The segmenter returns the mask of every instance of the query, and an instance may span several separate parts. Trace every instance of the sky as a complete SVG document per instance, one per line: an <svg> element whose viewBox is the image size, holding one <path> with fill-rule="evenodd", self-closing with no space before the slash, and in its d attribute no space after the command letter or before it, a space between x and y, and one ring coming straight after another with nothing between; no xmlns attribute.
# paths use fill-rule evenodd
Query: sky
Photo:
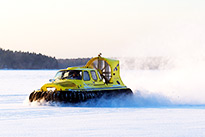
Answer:
<svg viewBox="0 0 205 137"><path fill-rule="evenodd" d="M205 50L205 7L204 9L205 1L201 0L142 0L58 0L0 0L0 48L21 51L26 51L40 53L58 58L67 58L90 57L96 56L101 52L105 56L113 57L136 56L175 56L183 54L190 55L202 55Z"/></svg>

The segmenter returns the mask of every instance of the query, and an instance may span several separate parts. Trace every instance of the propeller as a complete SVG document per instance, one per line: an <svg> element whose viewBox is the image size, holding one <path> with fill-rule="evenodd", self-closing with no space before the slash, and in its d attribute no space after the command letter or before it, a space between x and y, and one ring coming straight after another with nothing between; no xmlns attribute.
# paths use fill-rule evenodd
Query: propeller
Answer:
<svg viewBox="0 0 205 137"><path fill-rule="evenodd" d="M111 69L109 65L106 61L100 59L96 59L98 60L93 61L92 65L93 67L94 68L99 71L99 72L101 76L105 81L105 83L109 83L109 82L111 78Z"/></svg>

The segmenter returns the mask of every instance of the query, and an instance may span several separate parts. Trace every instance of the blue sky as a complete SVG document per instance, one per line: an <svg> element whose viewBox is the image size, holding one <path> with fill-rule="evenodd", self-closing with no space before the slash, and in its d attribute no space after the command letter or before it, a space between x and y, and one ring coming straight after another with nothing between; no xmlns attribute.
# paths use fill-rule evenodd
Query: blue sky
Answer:
<svg viewBox="0 0 205 137"><path fill-rule="evenodd" d="M153 1L149 0L140 1L136 0L106 0L102 1L94 0L11 0L0 0L0 47L6 49L26 51L41 53L59 58L86 57L96 56L100 51L105 56L173 56L180 54L202 54L205 49L205 42L204 38L205 34L205 10L204 8L205 2L201 0L171 0L173 1L157 0Z"/></svg>

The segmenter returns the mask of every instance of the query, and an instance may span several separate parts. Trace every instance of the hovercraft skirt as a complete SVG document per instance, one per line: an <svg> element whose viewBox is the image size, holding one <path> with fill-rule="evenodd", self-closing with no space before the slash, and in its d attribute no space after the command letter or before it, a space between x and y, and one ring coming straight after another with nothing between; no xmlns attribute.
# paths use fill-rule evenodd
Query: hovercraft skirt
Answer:
<svg viewBox="0 0 205 137"><path fill-rule="evenodd" d="M120 89L110 90L102 90L84 91L48 91L35 91L30 94L29 99L30 102L37 101L39 101L43 99L46 101L62 102L65 103L69 102L72 103L84 102L90 99L95 99L103 97L106 98L110 98L118 96L124 96L131 95L134 93L128 88L124 89Z"/></svg>

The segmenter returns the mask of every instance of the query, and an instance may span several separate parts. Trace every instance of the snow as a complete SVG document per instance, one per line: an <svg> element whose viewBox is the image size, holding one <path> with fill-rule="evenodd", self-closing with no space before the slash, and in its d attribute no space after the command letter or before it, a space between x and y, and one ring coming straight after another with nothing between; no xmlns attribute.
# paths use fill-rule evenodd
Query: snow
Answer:
<svg viewBox="0 0 205 137"><path fill-rule="evenodd" d="M156 75L160 77L157 78L165 83L162 77L168 74L163 71L130 71L128 72L122 71L122 79L126 85L132 88L135 92L135 96L130 98L123 98L108 100L101 99L97 102L91 102L74 105L76 106L65 104L48 104L40 105L37 103L28 104L28 95L35 89L39 88L56 74L56 70L40 70L36 71L30 70L0 70L0 122L0 136L4 137L7 136L32 136L30 137L39 136L51 137L62 136L121 136L129 136L162 137L185 136L196 137L205 136L205 106L203 102L197 103L192 101L188 102L184 93L179 93L180 97L180 102L170 95L170 91L175 89L175 83L172 83L172 90L169 85L165 88L167 83L158 88L151 84L149 79L155 79ZM191 90L189 94L194 93ZM156 79L153 83L157 83Z"/></svg>

